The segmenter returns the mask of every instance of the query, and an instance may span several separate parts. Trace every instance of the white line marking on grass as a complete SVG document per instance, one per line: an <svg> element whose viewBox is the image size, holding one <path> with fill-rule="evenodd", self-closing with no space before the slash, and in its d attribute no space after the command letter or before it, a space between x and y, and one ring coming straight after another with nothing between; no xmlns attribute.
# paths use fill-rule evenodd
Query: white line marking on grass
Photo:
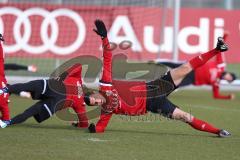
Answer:
<svg viewBox="0 0 240 160"><path fill-rule="evenodd" d="M240 112L240 110L236 109L228 108L217 108L213 106L209 106L195 105L190 106L194 108L199 108L213 110L220 110L234 112Z"/></svg>
<svg viewBox="0 0 240 160"><path fill-rule="evenodd" d="M96 142L107 142L112 140L105 140L97 138L89 138L86 140Z"/></svg>

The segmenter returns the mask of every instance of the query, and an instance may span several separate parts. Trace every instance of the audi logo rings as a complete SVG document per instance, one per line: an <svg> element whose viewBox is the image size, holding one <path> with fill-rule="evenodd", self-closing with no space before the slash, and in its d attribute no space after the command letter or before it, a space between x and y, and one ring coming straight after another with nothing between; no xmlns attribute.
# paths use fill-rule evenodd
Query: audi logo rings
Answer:
<svg viewBox="0 0 240 160"><path fill-rule="evenodd" d="M69 9L62 8L54 10L50 12L42 8L30 8L23 11L17 8L13 7L4 7L0 9L0 33L4 33L4 23L1 17L4 15L12 15L17 17L15 22L13 26L13 36L16 43L9 45L5 45L5 51L9 53L13 53L22 50L34 54L40 54L49 50L54 53L60 55L65 55L70 54L77 50L81 46L85 39L86 29L85 24L81 16L77 13ZM72 19L76 26L78 31L76 38L72 43L67 46L58 46L56 43L58 39L59 33L59 27L56 18L62 16ZM42 16L43 20L40 26L40 36L42 44L37 46L29 44L30 39L32 30L31 26L31 22L29 16ZM48 29L49 25L51 28L51 32L49 37L48 33ZM24 31L21 35L21 26L23 26Z"/></svg>

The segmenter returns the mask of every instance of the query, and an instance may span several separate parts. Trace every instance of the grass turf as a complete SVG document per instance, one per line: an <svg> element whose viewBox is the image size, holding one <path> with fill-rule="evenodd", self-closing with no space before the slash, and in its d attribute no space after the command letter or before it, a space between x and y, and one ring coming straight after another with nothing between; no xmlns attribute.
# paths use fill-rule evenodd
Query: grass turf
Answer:
<svg viewBox="0 0 240 160"><path fill-rule="evenodd" d="M174 103L179 105L183 110L191 112L196 116L217 126L228 130L232 133L232 137L228 138L218 138L214 135L197 131L185 124L180 122L167 120L167 119L149 114L143 117L134 117L114 116L104 134L89 134L87 130L70 127L69 122L60 121L56 116L41 124L37 124L32 118L26 121L25 123L0 130L0 135L1 139L0 146L0 159L15 160L23 160L27 159L42 160L56 159L61 160L73 160L77 159L82 160L86 159L91 160L96 159L103 160L139 160L137 159L153 160L161 159L168 160L184 160L188 159L195 160L210 159L214 160L239 159L240 155L239 149L240 145L239 115L240 113L240 93L236 93L238 97L232 101L216 100L212 99L210 91L178 91L170 97ZM34 102L30 100L12 96L10 106L12 115L20 113Z"/></svg>

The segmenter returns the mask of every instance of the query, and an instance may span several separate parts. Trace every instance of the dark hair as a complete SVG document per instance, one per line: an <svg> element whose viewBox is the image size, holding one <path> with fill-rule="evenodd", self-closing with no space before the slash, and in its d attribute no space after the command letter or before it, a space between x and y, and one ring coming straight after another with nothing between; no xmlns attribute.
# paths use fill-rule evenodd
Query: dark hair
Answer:
<svg viewBox="0 0 240 160"><path fill-rule="evenodd" d="M88 105L90 106L91 105L90 102L90 97L88 96L84 96L84 102Z"/></svg>
<svg viewBox="0 0 240 160"><path fill-rule="evenodd" d="M237 77L235 73L231 72L223 72L221 75L220 79L224 79L223 78L226 74L230 74L232 77L232 81L236 80Z"/></svg>
<svg viewBox="0 0 240 160"><path fill-rule="evenodd" d="M84 84L82 85L84 96L84 102L89 106L91 106L90 101L90 96L96 92L98 92L98 89L95 89L89 88L85 85Z"/></svg>

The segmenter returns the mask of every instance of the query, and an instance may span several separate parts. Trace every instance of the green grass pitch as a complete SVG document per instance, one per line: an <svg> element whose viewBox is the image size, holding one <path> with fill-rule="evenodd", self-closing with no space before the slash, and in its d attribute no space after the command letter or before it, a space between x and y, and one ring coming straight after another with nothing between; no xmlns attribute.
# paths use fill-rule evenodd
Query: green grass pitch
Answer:
<svg viewBox="0 0 240 160"><path fill-rule="evenodd" d="M240 130L239 126L240 118L240 93L236 93L236 99L232 101L216 100L212 99L210 91L179 91L172 94L170 98L174 103L179 105L183 110L190 112L197 117L213 124L218 127L226 129L232 133L232 137L228 138L218 138L214 135L202 132L198 132L182 122L172 121L157 116L149 115L142 117L134 117L114 116L104 134L89 134L87 130L74 128L67 122L61 121L55 116L51 119L41 124L37 124L32 118L28 120L23 124L6 128L0 130L0 159L11 160L24 160L28 159L39 160L47 160L51 159L55 160L92 160L96 159L101 160L191 160L238 160L240 156ZM33 101L13 96L9 105L13 116L20 113L34 102Z"/></svg>

